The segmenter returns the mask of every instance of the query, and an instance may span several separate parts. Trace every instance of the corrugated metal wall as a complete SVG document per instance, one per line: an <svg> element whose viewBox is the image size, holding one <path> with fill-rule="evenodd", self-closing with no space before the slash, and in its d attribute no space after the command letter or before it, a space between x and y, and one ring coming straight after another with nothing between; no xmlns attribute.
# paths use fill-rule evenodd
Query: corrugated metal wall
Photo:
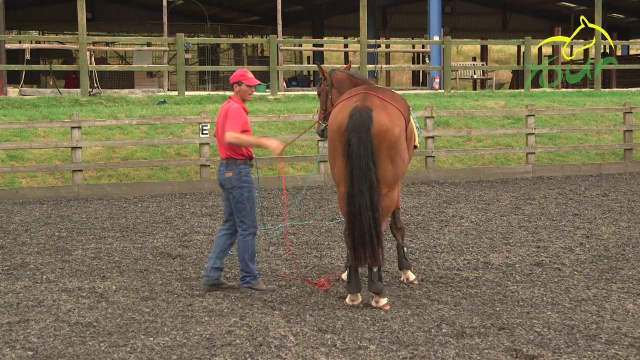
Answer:
<svg viewBox="0 0 640 360"><path fill-rule="evenodd" d="M511 14L506 28L503 29L503 15L502 11L472 4L462 0L443 0L443 7L451 6L452 12L444 15L443 24L445 35L450 35L454 38L487 38L500 39L504 38L521 39L527 36L538 38L545 38L553 35L553 23L521 15ZM155 13L138 9L133 10L127 6L103 1L97 2L93 9L93 19L89 20L88 27L90 31L112 31L119 28L127 32L151 33L161 32L162 26L161 21ZM75 13L75 3L64 3L48 6L49 11L35 11L25 10L12 12L9 24L19 22L25 24L18 28L26 30L74 31L77 29ZM423 38L427 31L427 8L428 0L424 0L416 3L388 8L388 13L391 18L390 31L392 37L401 38ZM359 13L325 19L325 37L359 37ZM311 36L311 21L292 26L285 23L283 32L285 36ZM177 11L171 13L169 19L170 33L175 25L186 21ZM382 11L378 11L378 21L380 33L384 35L382 24ZM117 17L120 23L104 23L103 20ZM264 34L266 30L255 30L248 27L246 32ZM52 24L50 14L56 14L56 21ZM572 29L563 29L563 33L570 33Z"/></svg>
<svg viewBox="0 0 640 360"><path fill-rule="evenodd" d="M443 15L443 26L445 34L458 39L476 39L481 38L504 39L521 39L527 36L535 38L545 38L553 35L553 23L522 15L514 14L508 15L507 27L503 29L503 11L477 5L460 0L452 0L443 2L443 6L451 6L452 13ZM388 13L391 20L389 25L391 37L414 38L422 38L427 32L428 17L427 10L428 0L422 2L389 8ZM339 37L344 36L359 37L359 13L334 17L325 21L325 37ZM296 26L287 28L285 23L284 36L310 36L310 21ZM379 10L378 17L378 26L382 36L382 14ZM562 31L570 32L570 28Z"/></svg>

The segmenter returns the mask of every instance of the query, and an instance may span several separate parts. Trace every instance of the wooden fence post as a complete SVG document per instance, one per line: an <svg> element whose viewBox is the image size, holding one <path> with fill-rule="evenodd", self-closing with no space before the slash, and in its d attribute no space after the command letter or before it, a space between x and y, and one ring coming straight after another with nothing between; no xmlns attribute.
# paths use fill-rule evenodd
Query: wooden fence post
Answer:
<svg viewBox="0 0 640 360"><path fill-rule="evenodd" d="M443 72L443 76L444 88L445 92L450 92L452 87L451 85L452 73L451 69L452 63L452 41L451 36L444 36L444 51Z"/></svg>
<svg viewBox="0 0 640 360"><path fill-rule="evenodd" d="M425 117L425 131L429 132L435 130L435 106L427 106L425 109L427 113ZM427 170L435 170L436 166L436 159L434 154L425 156L425 165ZM435 136L430 135L425 138L426 146L426 151L435 151Z"/></svg>
<svg viewBox="0 0 640 360"><path fill-rule="evenodd" d="M211 180L210 152L210 143L200 143L199 146L200 159L206 161L206 164L200 164L200 180ZM209 124L209 120L207 114L202 114L203 123Z"/></svg>
<svg viewBox="0 0 640 360"><path fill-rule="evenodd" d="M272 96L277 96L281 84L279 84L279 72L277 68L278 66L278 48L277 39L276 35L269 35L269 55L270 77L270 83L269 85Z"/></svg>
<svg viewBox="0 0 640 360"><path fill-rule="evenodd" d="M177 84L178 96L182 97L186 95L186 81L185 58L185 40L184 33L176 33L176 50L177 80Z"/></svg>
<svg viewBox="0 0 640 360"><path fill-rule="evenodd" d="M527 129L536 129L536 124L535 105L526 105L527 113L525 123ZM526 133L526 148L532 148L536 146L536 135L533 131L532 133ZM526 165L536 165L536 155L535 151L531 152L526 152Z"/></svg>
<svg viewBox="0 0 640 360"><path fill-rule="evenodd" d="M624 104L625 110L623 114L623 120L625 126L632 126L634 122L634 118L633 113L631 109L632 104L628 102ZM623 130L623 142L628 145L633 144L634 140L634 134L633 130ZM630 148L628 149L624 149L624 161L630 162L633 161L633 153L634 149Z"/></svg>
<svg viewBox="0 0 640 360"><path fill-rule="evenodd" d="M86 0L78 0L77 3L78 36L78 61L80 81L80 94L82 98L89 98L89 86L90 82L89 71L89 61L87 36L86 5Z"/></svg>
<svg viewBox="0 0 640 360"><path fill-rule="evenodd" d="M82 141L82 129L80 123L80 115L76 114L71 115L71 120L77 123L71 126L71 140L75 145ZM76 164L83 162L82 157L82 147L78 146L73 146L75 147L71 147L71 153L72 163ZM72 185L80 185L84 184L84 177L83 170L72 170Z"/></svg>
<svg viewBox="0 0 640 360"><path fill-rule="evenodd" d="M326 144L326 140L318 140L317 143L318 151L318 155L321 156L327 156L328 154L328 149ZM319 160L318 165L318 173L321 174L326 177L327 174L329 173L328 168L328 160Z"/></svg>
<svg viewBox="0 0 640 360"><path fill-rule="evenodd" d="M367 8L368 4L368 0L360 0L360 47L359 51L360 61L360 66L359 70L362 75L366 78L368 78L368 38L368 20L367 18L368 14L368 10Z"/></svg>

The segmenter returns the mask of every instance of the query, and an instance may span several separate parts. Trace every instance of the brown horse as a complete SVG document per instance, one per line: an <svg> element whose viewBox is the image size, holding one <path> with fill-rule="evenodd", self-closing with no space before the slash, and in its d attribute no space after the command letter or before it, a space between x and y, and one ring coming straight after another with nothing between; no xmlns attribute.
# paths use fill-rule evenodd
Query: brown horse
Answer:
<svg viewBox="0 0 640 360"><path fill-rule="evenodd" d="M417 278L411 271L412 266L406 254L404 226L400 216L401 206L401 184L413 155L416 136L410 117L410 107L404 98L390 89L376 85L367 78L350 71L350 64L342 70L332 69L329 73L317 63L322 78L317 87L322 116L316 131L320 137L328 139L328 154L331 173L338 192L338 205L345 221L344 234L347 252L346 272L342 275L348 294L346 304L354 306L362 305L359 268L368 267L368 290L375 295L371 304L374 308L389 309L390 305L383 292L382 269L384 263L383 246L383 236L387 220L391 217L390 230L397 242L398 267L401 273L400 281L410 284L417 284Z"/></svg>

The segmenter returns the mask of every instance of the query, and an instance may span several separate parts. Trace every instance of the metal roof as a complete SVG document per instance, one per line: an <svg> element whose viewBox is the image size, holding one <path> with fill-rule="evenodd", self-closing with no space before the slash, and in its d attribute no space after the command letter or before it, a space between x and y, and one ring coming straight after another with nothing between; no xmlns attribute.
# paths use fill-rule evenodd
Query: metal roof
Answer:
<svg viewBox="0 0 640 360"><path fill-rule="evenodd" d="M266 26L275 28L277 21L276 0L169 0L171 17L194 23L215 23ZM555 21L559 26L571 27L571 14L574 13L576 24L581 14L593 19L595 0L569 0L565 1L555 0L464 0L465 2L484 6L506 13L521 14L549 21ZM326 19L347 14L357 14L359 10L359 0L281 0L283 23L285 27L308 23L316 13L322 11ZM617 32L621 38L628 37L640 37L640 0L603 0L604 25L608 32ZM155 19L162 20L162 8L160 0L87 0L87 9L102 17L99 21L116 23L120 20L117 14L101 14L100 10L105 7L116 5L134 12L138 11L153 14ZM51 12L51 6L60 5L66 9L75 8L76 0L13 0L5 2L8 29L12 24L12 13L28 9L32 13L40 11ZM423 3L426 9L428 0L377 0L378 10L401 5ZM454 0L443 0L443 8L447 8ZM49 20L53 24L59 19L52 13Z"/></svg>

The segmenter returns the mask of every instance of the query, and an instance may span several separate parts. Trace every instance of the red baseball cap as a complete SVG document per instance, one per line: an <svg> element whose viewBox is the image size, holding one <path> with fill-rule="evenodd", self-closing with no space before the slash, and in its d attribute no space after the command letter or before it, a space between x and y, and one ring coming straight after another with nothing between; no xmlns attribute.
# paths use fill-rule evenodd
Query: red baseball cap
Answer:
<svg viewBox="0 0 640 360"><path fill-rule="evenodd" d="M240 81L249 86L254 86L262 83L257 79L255 77L249 70L245 69L240 69L233 73L231 77L230 78L230 84Z"/></svg>

